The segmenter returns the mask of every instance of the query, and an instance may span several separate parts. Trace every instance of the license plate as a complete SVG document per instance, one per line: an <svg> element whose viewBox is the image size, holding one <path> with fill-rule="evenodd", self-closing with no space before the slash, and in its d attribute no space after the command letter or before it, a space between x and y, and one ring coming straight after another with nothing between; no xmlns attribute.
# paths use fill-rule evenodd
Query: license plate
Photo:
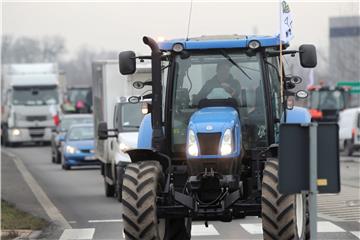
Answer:
<svg viewBox="0 0 360 240"><path fill-rule="evenodd" d="M87 156L86 155L85 160L96 160L96 157L94 156Z"/></svg>

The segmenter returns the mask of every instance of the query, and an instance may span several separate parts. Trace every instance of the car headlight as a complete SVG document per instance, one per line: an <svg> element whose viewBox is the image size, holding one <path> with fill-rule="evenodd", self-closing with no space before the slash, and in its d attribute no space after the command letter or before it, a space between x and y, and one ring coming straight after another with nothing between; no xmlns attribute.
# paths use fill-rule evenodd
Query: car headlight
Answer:
<svg viewBox="0 0 360 240"><path fill-rule="evenodd" d="M129 146L124 143L120 143L119 146L120 151L124 152L127 151L131 149Z"/></svg>
<svg viewBox="0 0 360 240"><path fill-rule="evenodd" d="M19 129L12 129L11 134L14 136L19 136L21 132L20 131Z"/></svg>
<svg viewBox="0 0 360 240"><path fill-rule="evenodd" d="M70 146L66 146L66 152L70 154L73 154L77 152L77 148Z"/></svg>
<svg viewBox="0 0 360 240"><path fill-rule="evenodd" d="M196 140L195 133L194 134L193 130L189 130L188 135L188 141L187 151L190 156L198 156L199 154L199 149L198 144Z"/></svg>
<svg viewBox="0 0 360 240"><path fill-rule="evenodd" d="M226 129L226 130L222 139L220 150L220 154L223 156L231 154L233 152L232 133L231 129Z"/></svg>

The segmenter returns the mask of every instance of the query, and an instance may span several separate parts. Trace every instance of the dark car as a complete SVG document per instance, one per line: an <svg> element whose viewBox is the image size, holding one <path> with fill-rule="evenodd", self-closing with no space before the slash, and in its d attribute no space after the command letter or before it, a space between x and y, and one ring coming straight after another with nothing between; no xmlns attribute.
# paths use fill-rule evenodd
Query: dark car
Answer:
<svg viewBox="0 0 360 240"><path fill-rule="evenodd" d="M73 124L89 123L93 123L93 116L90 114L68 114L66 115L62 115L60 119L60 124L52 134L51 141L51 146L52 162L60 164L61 162L61 145L64 140L65 136L66 133Z"/></svg>
<svg viewBox="0 0 360 240"><path fill-rule="evenodd" d="M63 145L62 164L63 169L70 170L72 166L96 165L100 165L100 161L96 158L94 148L95 144L94 133L94 126L91 124L75 124L70 128L65 137L65 140Z"/></svg>

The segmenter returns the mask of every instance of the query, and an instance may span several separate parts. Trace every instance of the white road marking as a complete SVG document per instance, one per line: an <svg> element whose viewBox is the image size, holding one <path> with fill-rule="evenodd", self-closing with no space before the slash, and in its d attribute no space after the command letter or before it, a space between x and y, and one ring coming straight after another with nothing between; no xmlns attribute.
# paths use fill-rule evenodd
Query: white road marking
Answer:
<svg viewBox="0 0 360 240"><path fill-rule="evenodd" d="M319 221L317 224L318 232L321 233L343 232L347 232L345 230L338 226L330 222L326 221ZM263 232L261 223L256 223L252 224L240 224L242 228L248 232L250 234L262 234Z"/></svg>
<svg viewBox="0 0 360 240"><path fill-rule="evenodd" d="M65 229L61 236L59 240L91 240L93 237L95 230L95 228L85 228L81 229Z"/></svg>
<svg viewBox="0 0 360 240"><path fill-rule="evenodd" d="M108 220L104 219L106 220L88 220L89 223L104 223L119 222L123 222L123 220L121 219L106 219Z"/></svg>
<svg viewBox="0 0 360 240"><path fill-rule="evenodd" d="M191 234L193 236L211 236L220 235L218 231L217 231L213 225L214 224L209 224L209 226L207 227L204 225L192 225Z"/></svg>
<svg viewBox="0 0 360 240"><path fill-rule="evenodd" d="M240 224L242 228L248 232L248 233L253 234L263 234L262 225L262 223L255 223L253 224Z"/></svg>
<svg viewBox="0 0 360 240"><path fill-rule="evenodd" d="M77 221L68 221L69 224L73 224L77 223Z"/></svg>
<svg viewBox="0 0 360 240"><path fill-rule="evenodd" d="M346 232L345 230L338 226L330 222L326 221L319 221L317 226L319 234L320 233L324 233L339 232Z"/></svg>
<svg viewBox="0 0 360 240"><path fill-rule="evenodd" d="M2 150L3 152L12 158L15 164L26 182L38 201L44 209L50 219L63 228L67 228L70 229L72 228L58 209L52 202L38 183L28 170L22 160L13 154L8 152L3 149Z"/></svg>
<svg viewBox="0 0 360 240"><path fill-rule="evenodd" d="M359 240L360 238L360 232L358 231L351 231L350 233L357 237Z"/></svg>

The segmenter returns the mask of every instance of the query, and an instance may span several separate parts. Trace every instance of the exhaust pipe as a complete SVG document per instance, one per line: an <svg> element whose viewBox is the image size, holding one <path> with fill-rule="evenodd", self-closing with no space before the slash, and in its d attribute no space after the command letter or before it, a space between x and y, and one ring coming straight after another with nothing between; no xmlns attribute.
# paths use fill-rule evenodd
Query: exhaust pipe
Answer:
<svg viewBox="0 0 360 240"><path fill-rule="evenodd" d="M162 93L161 70L161 56L162 54L156 41L150 37L144 36L143 39L144 44L148 45L151 49L152 77L152 126L153 130L152 143L152 147L160 152L164 147L164 135L162 127Z"/></svg>

